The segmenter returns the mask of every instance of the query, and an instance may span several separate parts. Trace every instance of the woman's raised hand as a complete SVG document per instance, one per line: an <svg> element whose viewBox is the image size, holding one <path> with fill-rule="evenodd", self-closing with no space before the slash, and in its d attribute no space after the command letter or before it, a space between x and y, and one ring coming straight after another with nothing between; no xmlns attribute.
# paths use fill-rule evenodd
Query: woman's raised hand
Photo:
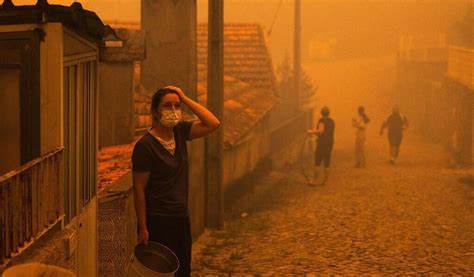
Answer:
<svg viewBox="0 0 474 277"><path fill-rule="evenodd" d="M163 88L168 89L175 91L178 94L182 101L184 101L186 97L187 97L182 89L176 86L167 86Z"/></svg>

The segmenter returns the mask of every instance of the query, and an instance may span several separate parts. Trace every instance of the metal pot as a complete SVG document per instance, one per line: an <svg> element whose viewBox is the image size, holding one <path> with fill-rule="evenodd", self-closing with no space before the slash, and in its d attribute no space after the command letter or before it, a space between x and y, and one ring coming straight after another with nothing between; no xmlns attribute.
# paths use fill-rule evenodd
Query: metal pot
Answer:
<svg viewBox="0 0 474 277"><path fill-rule="evenodd" d="M135 246L126 268L126 272L125 276L129 277L168 276L174 276L179 267L179 261L176 255L170 249L163 245L155 242L149 241L147 245L142 244L138 244Z"/></svg>

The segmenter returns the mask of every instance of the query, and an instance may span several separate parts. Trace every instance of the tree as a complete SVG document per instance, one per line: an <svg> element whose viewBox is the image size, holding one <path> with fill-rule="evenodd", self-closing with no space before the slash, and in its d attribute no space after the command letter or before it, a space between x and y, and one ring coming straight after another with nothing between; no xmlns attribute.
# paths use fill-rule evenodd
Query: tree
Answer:
<svg viewBox="0 0 474 277"><path fill-rule="evenodd" d="M294 71L291 64L290 58L288 54L286 54L283 60L277 67L276 73L277 81L277 94L281 97L286 99L291 98L294 87ZM312 79L308 75L304 70L301 70L300 89L300 97L305 98L313 96L316 92L317 88L314 87Z"/></svg>

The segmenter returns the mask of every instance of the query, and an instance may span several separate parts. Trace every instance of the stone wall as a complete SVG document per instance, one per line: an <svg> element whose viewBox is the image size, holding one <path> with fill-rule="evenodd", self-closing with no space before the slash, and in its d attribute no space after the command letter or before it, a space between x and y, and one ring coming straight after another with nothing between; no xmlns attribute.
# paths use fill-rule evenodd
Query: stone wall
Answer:
<svg viewBox="0 0 474 277"><path fill-rule="evenodd" d="M134 103L133 94L133 64L130 62L126 63L116 62L108 62L102 61L99 65L100 80L99 85L99 147L131 143L134 136L133 107Z"/></svg>
<svg viewBox="0 0 474 277"><path fill-rule="evenodd" d="M259 121L243 139L242 137L242 141L236 145L224 150L223 166L224 170L224 189L230 184L248 174L254 170L256 166L270 154L270 148L271 140L268 128L268 115L263 120Z"/></svg>
<svg viewBox="0 0 474 277"><path fill-rule="evenodd" d="M124 276L126 265L136 243L137 238L136 233L136 219L133 198L133 192L131 184L131 172L121 178L106 190L102 191L99 197L98 222L99 242L99 276Z"/></svg>

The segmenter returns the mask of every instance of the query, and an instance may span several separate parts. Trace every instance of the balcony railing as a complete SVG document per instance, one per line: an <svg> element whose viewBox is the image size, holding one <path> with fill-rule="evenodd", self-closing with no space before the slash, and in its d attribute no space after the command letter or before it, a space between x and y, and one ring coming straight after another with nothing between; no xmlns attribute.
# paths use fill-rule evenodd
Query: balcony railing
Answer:
<svg viewBox="0 0 474 277"><path fill-rule="evenodd" d="M448 57L448 48L444 36L440 36L438 37L420 37L404 36L400 37L398 53L398 57L401 61L423 63L433 63L446 62Z"/></svg>
<svg viewBox="0 0 474 277"><path fill-rule="evenodd" d="M474 90L474 77L473 73L474 63L474 49L451 46L449 48L448 71L448 75L452 78L466 86Z"/></svg>
<svg viewBox="0 0 474 277"><path fill-rule="evenodd" d="M32 243L63 218L64 211L63 186L63 148L59 148L18 168L0 177L0 265L19 254L24 250Z"/></svg>

